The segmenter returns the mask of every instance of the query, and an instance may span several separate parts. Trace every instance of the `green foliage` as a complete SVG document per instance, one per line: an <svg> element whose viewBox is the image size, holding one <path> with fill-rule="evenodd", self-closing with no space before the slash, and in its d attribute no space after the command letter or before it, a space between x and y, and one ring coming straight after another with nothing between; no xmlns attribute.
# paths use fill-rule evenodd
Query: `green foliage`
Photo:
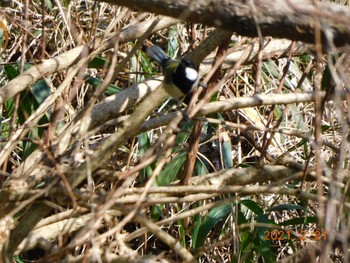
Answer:
<svg viewBox="0 0 350 263"><path fill-rule="evenodd" d="M19 72L17 68L11 65L5 65L4 67L5 73L8 79L11 80L18 76L19 74Z"/></svg>
<svg viewBox="0 0 350 263"><path fill-rule="evenodd" d="M99 56L94 58L89 62L88 66L89 68L100 69L104 69L108 66L109 62L110 61L106 60L107 59Z"/></svg>
<svg viewBox="0 0 350 263"><path fill-rule="evenodd" d="M276 257L272 250L271 249L271 241L269 240L265 240L266 232L271 230L271 228L267 226L269 225L268 215L264 214L259 214L257 220L258 218L258 223L262 224L266 224L266 227L258 227L258 239L256 243L255 244L254 249L256 249L262 257L264 260L264 262L271 262L271 263L276 261Z"/></svg>
<svg viewBox="0 0 350 263"><path fill-rule="evenodd" d="M233 166L233 160L232 149L232 145L230 140L226 141L224 140L222 143L222 154L223 158L224 166L226 169L234 167Z"/></svg>
<svg viewBox="0 0 350 263"><path fill-rule="evenodd" d="M139 134L137 137L138 141L138 145L139 155L141 157L144 155L151 145L150 146L150 142L149 137L147 132L146 132ZM152 175L153 171L152 164L141 170L141 182L143 182Z"/></svg>
<svg viewBox="0 0 350 263"><path fill-rule="evenodd" d="M243 212L247 212L246 208L247 209L248 209L254 213L256 215L261 215L263 214L263 210L260 205L253 201L254 200L248 199L244 199L240 201L241 207L242 205L242 210Z"/></svg>
<svg viewBox="0 0 350 263"><path fill-rule="evenodd" d="M157 180L158 185L162 186L163 185L167 185L174 181L177 177L182 168L185 161L186 161L187 154L186 152L182 152L178 154L168 163L168 164L162 172L158 175Z"/></svg>
<svg viewBox="0 0 350 263"><path fill-rule="evenodd" d="M54 6L53 5L52 1L50 0L45 0L45 3L47 7L48 7L50 11L53 11Z"/></svg>
<svg viewBox="0 0 350 263"><path fill-rule="evenodd" d="M99 88L103 81L97 78L91 77L87 77L85 82L91 85L95 88ZM105 94L108 96L118 93L123 90L115 85L110 84L105 91Z"/></svg>
<svg viewBox="0 0 350 263"><path fill-rule="evenodd" d="M191 134L194 123L193 121L188 121L181 129L181 130L176 137L176 144L173 151L176 152L181 150L182 148L183 150L183 146L187 141L188 139Z"/></svg>
<svg viewBox="0 0 350 263"><path fill-rule="evenodd" d="M24 91L19 94L19 100L18 109L15 108L14 100L15 99L11 98L5 102L5 111L7 115L6 118L11 118L14 114L16 109L17 110L16 114L18 114L17 125L22 125L26 122L27 117L33 114L44 100L51 95L51 91L49 86L47 83L50 79L48 78L45 80L42 79L35 82L31 87L30 92ZM32 142L40 138L41 138L46 130L45 124L50 123L50 109L38 122L38 126L34 127L30 131L27 136L27 140L21 141L20 145L22 149L21 158L26 159L38 146ZM6 75L9 80L16 78L20 74L18 68L15 66L9 65L5 65L5 71ZM2 126L2 131L7 131L11 128L7 124ZM28 69L32 67L32 65L28 63L25 64L25 69Z"/></svg>
<svg viewBox="0 0 350 263"><path fill-rule="evenodd" d="M209 172L210 166L207 160L198 156L197 159L197 161L195 165L195 169L196 173L198 176L208 174Z"/></svg>
<svg viewBox="0 0 350 263"><path fill-rule="evenodd" d="M14 263L24 263L25 261L24 262L20 256L15 256L12 258Z"/></svg>
<svg viewBox="0 0 350 263"><path fill-rule="evenodd" d="M168 35L167 50L170 57L175 57L177 53L178 52L180 47L179 48L178 35L177 26L172 26L169 28Z"/></svg>
<svg viewBox="0 0 350 263"><path fill-rule="evenodd" d="M280 205L269 208L269 211L273 211L288 210L304 210L305 212L306 208L299 205L293 204L283 204L281 205Z"/></svg>
<svg viewBox="0 0 350 263"><path fill-rule="evenodd" d="M226 204L224 205L218 206L212 209L204 219L196 231L196 233L193 237L193 249L197 249L203 246L204 243L208 234L218 223L226 218L230 213L232 209L230 204Z"/></svg>

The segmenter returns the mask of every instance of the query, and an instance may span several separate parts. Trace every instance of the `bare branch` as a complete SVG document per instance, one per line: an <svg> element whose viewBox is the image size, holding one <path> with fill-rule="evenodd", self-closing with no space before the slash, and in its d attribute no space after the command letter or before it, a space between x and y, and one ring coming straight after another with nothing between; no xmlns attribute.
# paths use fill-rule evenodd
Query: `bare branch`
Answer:
<svg viewBox="0 0 350 263"><path fill-rule="evenodd" d="M241 35L253 37L258 37L256 21L263 36L270 36L280 38L285 38L302 41L309 43L315 43L315 19L319 19L322 25L321 32L324 41L330 36L336 46L340 46L350 43L350 29L347 24L350 19L350 8L332 3L326 2L320 2L317 7L309 0L258 0L252 1L254 4L254 8L244 0L203 0L199 1L183 0L169 0L159 1L131 0L127 1L119 0L106 0L106 2L128 7L134 10L152 12L182 19L188 21L216 27L235 32Z"/></svg>

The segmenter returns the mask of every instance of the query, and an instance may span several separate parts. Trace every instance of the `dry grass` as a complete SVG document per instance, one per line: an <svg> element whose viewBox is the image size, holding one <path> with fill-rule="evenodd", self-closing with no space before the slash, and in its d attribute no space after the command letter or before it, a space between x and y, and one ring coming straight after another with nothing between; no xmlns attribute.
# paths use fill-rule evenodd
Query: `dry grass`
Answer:
<svg viewBox="0 0 350 263"><path fill-rule="evenodd" d="M220 48L228 57L215 75L210 66L200 68L214 94L210 101L218 103L232 100L232 105L237 105L241 97L264 95L266 100L282 93L287 100L291 94L316 92L312 100L296 100L286 104L276 102L265 106L239 107L221 111L209 103L206 108L211 114L196 117L196 124L182 119L182 114L175 115L176 103L167 101L158 106L148 102L147 110L153 111L150 120L142 119L143 126L128 130L125 120L135 112L141 99L160 82L149 81L159 70L141 50L142 37L165 48L174 56L199 47L200 43L212 36L213 29L198 25L171 22L148 36L142 36L136 31L146 32L145 22L153 20L154 15L134 12L121 7L90 1L72 1L69 5L61 6L49 1L30 1L29 7L23 2L13 1L11 6L0 11L9 39L3 42L0 84L4 86L31 66L49 70L44 82L21 81L12 87L15 95L8 97L1 106L1 171L0 246L3 257L14 261L67 262L172 262L187 261L212 262L246 262L257 261L274 262L294 253L300 262L316 259L321 262L330 256L330 260L336 262L348 257L348 144L349 118L348 114L349 48L323 55L305 51L307 47L298 43L276 60L276 50L266 47L264 54L258 52L254 62L244 57L258 41L232 35L229 46ZM59 57L69 51L77 49L83 45L89 46L73 61L63 58L61 70L51 70L50 66L41 67L43 60ZM194 164L194 176L187 185L177 184L183 177L196 141L199 145ZM106 142L125 128L123 140L105 150ZM274 229L284 234L280 241L272 236ZM148 80L147 90L135 84ZM193 125L198 125L198 137L192 134ZM334 95L326 100L323 92ZM232 56L239 53L241 59L237 61ZM321 240L314 240L318 230ZM192 117L195 110L186 112ZM325 233L329 242L323 242ZM266 39L265 44L275 41Z"/></svg>

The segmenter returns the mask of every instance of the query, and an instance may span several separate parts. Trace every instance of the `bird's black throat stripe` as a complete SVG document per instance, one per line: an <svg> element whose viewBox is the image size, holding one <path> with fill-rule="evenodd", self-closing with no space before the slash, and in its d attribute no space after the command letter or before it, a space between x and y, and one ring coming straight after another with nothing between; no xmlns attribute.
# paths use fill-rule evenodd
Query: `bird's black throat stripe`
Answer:
<svg viewBox="0 0 350 263"><path fill-rule="evenodd" d="M194 65L189 61L185 59L183 59L175 70L173 76L173 82L185 95L189 93L192 89L197 80L191 80L185 77L184 79L184 76L186 76L186 68L193 68L194 70Z"/></svg>

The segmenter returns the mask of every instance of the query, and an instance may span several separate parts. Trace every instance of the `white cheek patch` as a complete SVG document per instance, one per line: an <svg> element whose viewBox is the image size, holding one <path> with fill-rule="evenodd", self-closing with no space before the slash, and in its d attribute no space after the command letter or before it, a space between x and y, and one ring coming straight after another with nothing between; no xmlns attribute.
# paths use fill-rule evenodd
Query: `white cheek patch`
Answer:
<svg viewBox="0 0 350 263"><path fill-rule="evenodd" d="M186 78L192 81L193 81L197 80L198 77L198 73L195 69L187 67L185 70Z"/></svg>

